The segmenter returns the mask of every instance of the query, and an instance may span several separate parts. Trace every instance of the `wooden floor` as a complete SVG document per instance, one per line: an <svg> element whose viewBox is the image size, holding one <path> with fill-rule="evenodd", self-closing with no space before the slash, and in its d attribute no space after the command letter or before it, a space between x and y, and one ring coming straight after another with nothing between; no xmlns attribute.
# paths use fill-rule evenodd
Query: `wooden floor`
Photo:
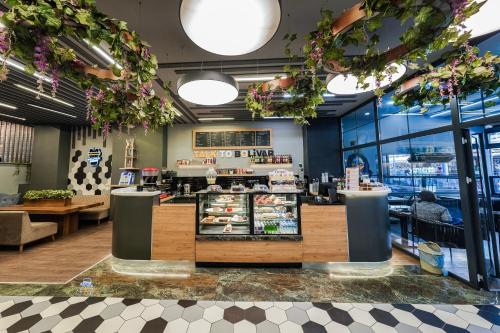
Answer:
<svg viewBox="0 0 500 333"><path fill-rule="evenodd" d="M74 277L100 261L111 253L111 245L112 223L103 223L99 225L93 225L87 226L75 233L58 239L54 242L49 239L26 245L23 253L19 253L16 247L0 247L0 283L6 282L13 283L66 283Z"/></svg>
<svg viewBox="0 0 500 333"><path fill-rule="evenodd" d="M392 255L391 264L394 265L417 265L419 264L419 260L405 253L401 250L393 246L392 251Z"/></svg>
<svg viewBox="0 0 500 333"><path fill-rule="evenodd" d="M20 254L15 247L0 247L0 283L65 283L103 259L111 253L111 241L112 227L111 223L104 223L98 226L94 225L83 228L76 233L58 239L54 242L45 240L25 246L24 252ZM393 248L393 256L391 261L392 265L413 265L418 264L418 260L406 254L397 248Z"/></svg>

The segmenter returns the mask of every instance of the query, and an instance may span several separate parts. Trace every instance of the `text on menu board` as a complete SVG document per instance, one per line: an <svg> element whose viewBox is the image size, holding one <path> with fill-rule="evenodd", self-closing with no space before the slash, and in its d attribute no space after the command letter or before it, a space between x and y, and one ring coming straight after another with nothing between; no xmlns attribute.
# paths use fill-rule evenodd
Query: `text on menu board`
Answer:
<svg viewBox="0 0 500 333"><path fill-rule="evenodd" d="M271 138L272 134L272 129L244 129L240 130L213 130L209 131L193 130L193 150L220 149L239 149L246 148L244 149L259 148L272 148Z"/></svg>

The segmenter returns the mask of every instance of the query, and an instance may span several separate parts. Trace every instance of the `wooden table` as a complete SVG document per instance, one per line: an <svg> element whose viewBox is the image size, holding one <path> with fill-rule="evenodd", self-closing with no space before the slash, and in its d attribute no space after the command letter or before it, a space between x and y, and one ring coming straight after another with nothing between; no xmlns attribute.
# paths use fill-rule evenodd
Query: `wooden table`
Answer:
<svg viewBox="0 0 500 333"><path fill-rule="evenodd" d="M0 211L25 211L31 215L55 215L53 216L63 217L57 221L59 225L58 230L60 235L66 235L78 231L78 224L79 220L78 213L82 210L103 205L103 202L94 202L96 203L77 204L73 204L65 206L53 207L44 207L24 205L13 205L4 207L0 207Z"/></svg>

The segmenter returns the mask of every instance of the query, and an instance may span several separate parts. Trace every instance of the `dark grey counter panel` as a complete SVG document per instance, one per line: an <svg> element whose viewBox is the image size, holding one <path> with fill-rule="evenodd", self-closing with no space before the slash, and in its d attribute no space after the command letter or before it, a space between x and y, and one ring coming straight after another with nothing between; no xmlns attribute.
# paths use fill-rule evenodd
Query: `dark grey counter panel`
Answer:
<svg viewBox="0 0 500 333"><path fill-rule="evenodd" d="M147 260L151 260L151 242L152 220L152 207L159 204L159 196L125 196L112 194L112 199L113 203L112 208L113 223L112 252L113 256L122 259Z"/></svg>

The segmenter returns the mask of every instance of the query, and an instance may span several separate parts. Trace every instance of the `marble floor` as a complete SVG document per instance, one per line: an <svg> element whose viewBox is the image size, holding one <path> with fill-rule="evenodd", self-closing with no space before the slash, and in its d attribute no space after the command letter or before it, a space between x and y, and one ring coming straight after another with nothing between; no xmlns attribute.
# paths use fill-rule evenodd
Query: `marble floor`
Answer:
<svg viewBox="0 0 500 333"><path fill-rule="evenodd" d="M474 290L452 278L431 275L423 272L415 265L389 265L381 268L351 271L342 267L323 269L304 268L300 269L258 268L199 268L187 265L169 266L166 270L159 262L155 265L148 264L149 271L113 258L108 258L66 284L0 284L0 295L43 296L81 296L80 284L85 278L93 282L92 296L136 298L232 301L300 301L354 303L384 303L471 304L489 304L498 303L497 293Z"/></svg>

